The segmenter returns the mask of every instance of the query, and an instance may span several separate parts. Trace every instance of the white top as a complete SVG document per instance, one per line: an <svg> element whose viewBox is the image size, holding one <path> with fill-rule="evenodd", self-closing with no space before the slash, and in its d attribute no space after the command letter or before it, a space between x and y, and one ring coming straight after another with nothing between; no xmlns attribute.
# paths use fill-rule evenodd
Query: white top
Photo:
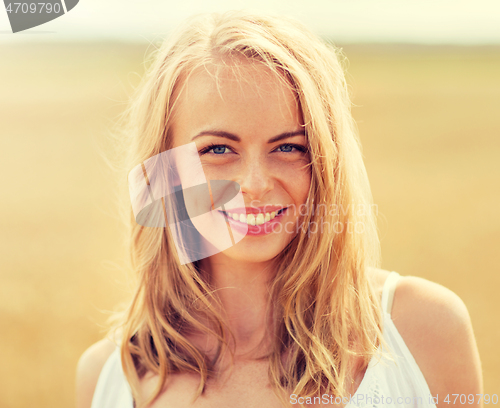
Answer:
<svg viewBox="0 0 500 408"><path fill-rule="evenodd" d="M389 352L395 361L383 356L379 359L377 354L371 359L361 382L356 392L350 399L346 408L362 407L381 408L398 408L402 407L435 408L427 382L409 350L394 324L390 314L395 287L400 275L392 271L384 284L382 295L383 323L383 334L389 350L384 349L385 352ZM126 380L122 368L119 349L118 347L106 362L99 376L92 403L91 408L134 408L130 386Z"/></svg>

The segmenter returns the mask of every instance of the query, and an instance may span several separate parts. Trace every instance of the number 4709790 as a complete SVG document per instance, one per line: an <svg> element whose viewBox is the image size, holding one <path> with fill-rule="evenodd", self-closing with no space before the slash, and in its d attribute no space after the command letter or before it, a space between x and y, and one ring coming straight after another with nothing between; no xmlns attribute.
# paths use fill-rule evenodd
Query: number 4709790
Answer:
<svg viewBox="0 0 500 408"><path fill-rule="evenodd" d="M498 404L498 394L489 395L491 394L447 394L443 401L448 404L458 404L456 403L465 404L479 404L482 400L484 404Z"/></svg>
<svg viewBox="0 0 500 408"><path fill-rule="evenodd" d="M21 13L25 14L29 13L34 14L38 12L39 14L44 13L57 13L57 14L61 11L61 7L59 3L9 3L5 6L8 13Z"/></svg>

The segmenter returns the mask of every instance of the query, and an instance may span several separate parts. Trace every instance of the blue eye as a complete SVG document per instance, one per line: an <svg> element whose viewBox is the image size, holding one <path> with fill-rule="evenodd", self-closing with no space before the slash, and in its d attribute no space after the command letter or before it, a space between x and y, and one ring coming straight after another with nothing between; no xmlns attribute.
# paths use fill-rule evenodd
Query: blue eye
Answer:
<svg viewBox="0 0 500 408"><path fill-rule="evenodd" d="M303 153L307 151L307 148L303 146L295 144L283 144L278 147L278 149L280 152L291 153L295 150Z"/></svg>
<svg viewBox="0 0 500 408"><path fill-rule="evenodd" d="M217 146L210 149L212 150L214 154L223 154L225 152L226 148L225 146Z"/></svg>
<svg viewBox="0 0 500 408"><path fill-rule="evenodd" d="M278 148L283 152L291 152L294 147L295 146L293 146L289 144L287 145L282 145Z"/></svg>
<svg viewBox="0 0 500 408"><path fill-rule="evenodd" d="M219 145L211 144L199 152L200 155L208 154L223 155L227 152L228 153L231 151L230 148L225 145Z"/></svg>

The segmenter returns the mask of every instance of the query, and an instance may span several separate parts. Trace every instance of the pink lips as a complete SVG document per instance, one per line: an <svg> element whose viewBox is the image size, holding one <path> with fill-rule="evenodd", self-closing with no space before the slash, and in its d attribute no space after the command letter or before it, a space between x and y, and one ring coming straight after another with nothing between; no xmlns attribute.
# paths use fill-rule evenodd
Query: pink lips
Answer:
<svg viewBox="0 0 500 408"><path fill-rule="evenodd" d="M271 233L276 225L280 222L283 215L286 211L286 207L282 212L276 215L275 218L261 225L248 225L235 220L223 213L226 219L235 230L243 234L250 235L255 236L266 235ZM242 214L253 214L278 211L284 208L283 206L264 206L266 207L253 208L249 207L245 208L237 208L229 210L224 210L227 212Z"/></svg>
<svg viewBox="0 0 500 408"><path fill-rule="evenodd" d="M286 207L279 205L264 205L266 206L256 207L245 207L229 209L224 207L224 211L232 213L243 214L251 214L266 213L266 212L270 213L274 211L275 212L276 212Z"/></svg>

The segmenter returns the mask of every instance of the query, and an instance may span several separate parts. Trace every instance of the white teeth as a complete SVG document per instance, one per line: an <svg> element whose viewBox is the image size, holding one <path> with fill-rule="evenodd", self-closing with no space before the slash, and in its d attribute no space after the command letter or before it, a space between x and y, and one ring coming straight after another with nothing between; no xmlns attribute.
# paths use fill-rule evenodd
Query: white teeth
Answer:
<svg viewBox="0 0 500 408"><path fill-rule="evenodd" d="M260 213L259 213L256 218L256 222L255 220L256 225L262 225L264 222L264 214Z"/></svg>
<svg viewBox="0 0 500 408"><path fill-rule="evenodd" d="M252 214L248 214L247 217L247 224L252 225L256 225L256 220L254 215Z"/></svg>
<svg viewBox="0 0 500 408"><path fill-rule="evenodd" d="M247 214L247 215L243 214L233 213L227 212L227 216L237 221L251 225L261 225L268 222L276 217L276 212L274 211L270 213Z"/></svg>

